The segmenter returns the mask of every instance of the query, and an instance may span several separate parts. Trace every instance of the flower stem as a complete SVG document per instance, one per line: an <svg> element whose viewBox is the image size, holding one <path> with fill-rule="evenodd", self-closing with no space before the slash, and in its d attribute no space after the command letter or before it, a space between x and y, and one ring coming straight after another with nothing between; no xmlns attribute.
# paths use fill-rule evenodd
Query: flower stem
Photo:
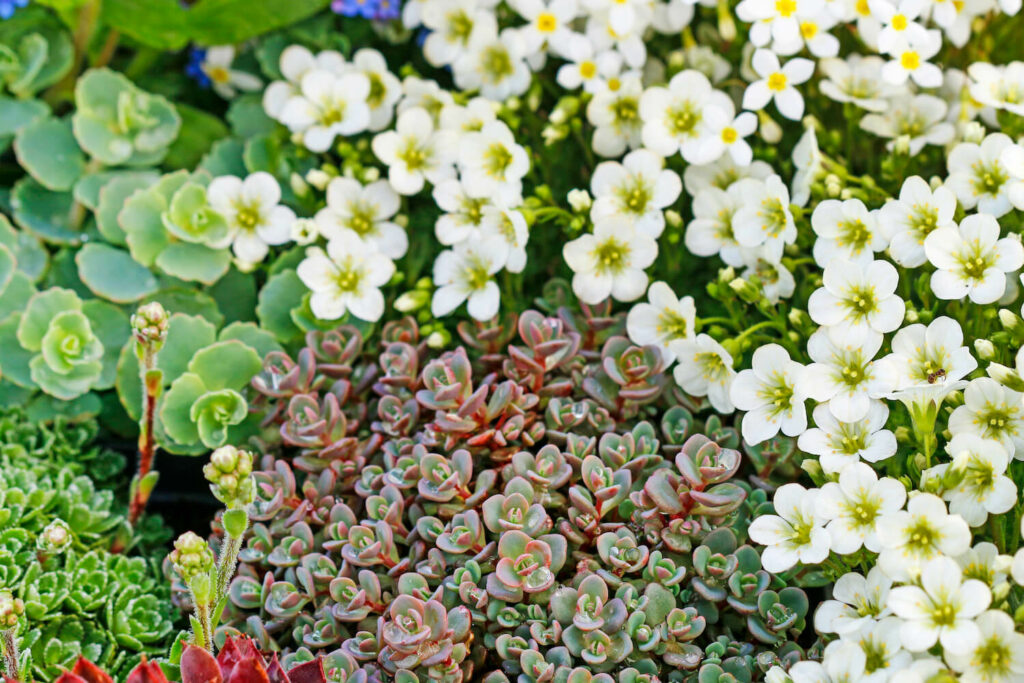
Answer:
<svg viewBox="0 0 1024 683"><path fill-rule="evenodd" d="M16 682L21 680L19 669L19 656L15 633L15 628L3 630L3 645L6 676L7 680Z"/></svg>
<svg viewBox="0 0 1024 683"><path fill-rule="evenodd" d="M159 377L152 372L155 368L156 352L146 347L143 354L141 372L141 380L144 398L142 416L140 420L140 432L138 441L139 463L134 492L129 509L129 522L134 525L146 507L152 488L143 484L143 480L151 472L156 453L154 433L156 407L159 389Z"/></svg>
<svg viewBox="0 0 1024 683"><path fill-rule="evenodd" d="M215 604L219 604L220 600L225 596L234 574L238 556L243 542L244 534L236 536L228 534L218 559L216 588L215 593Z"/></svg>

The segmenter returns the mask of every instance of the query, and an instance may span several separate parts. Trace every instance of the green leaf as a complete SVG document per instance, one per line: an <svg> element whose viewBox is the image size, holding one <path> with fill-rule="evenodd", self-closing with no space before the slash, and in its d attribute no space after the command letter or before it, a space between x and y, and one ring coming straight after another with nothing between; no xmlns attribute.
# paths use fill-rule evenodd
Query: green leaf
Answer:
<svg viewBox="0 0 1024 683"><path fill-rule="evenodd" d="M0 320L6 320L11 313L23 311L28 301L37 291L30 278L23 272L19 270L13 274L8 284L0 294Z"/></svg>
<svg viewBox="0 0 1024 683"><path fill-rule="evenodd" d="M197 352L188 366L188 371L201 377L204 383L210 390L229 389L239 389L246 385L254 375L262 369L262 360L259 354L251 347L237 340L231 340L216 343Z"/></svg>
<svg viewBox="0 0 1024 683"><path fill-rule="evenodd" d="M142 190L153 185L159 177L155 172L123 172L116 175L98 189L96 209L96 220L98 229L105 239L114 244L120 245L126 243L126 236L118 221L118 217L128 198L132 196L137 190Z"/></svg>
<svg viewBox="0 0 1024 683"><path fill-rule="evenodd" d="M13 277L16 271L17 264L14 255L10 249L4 245L0 244L0 295L2 295Z"/></svg>
<svg viewBox="0 0 1024 683"><path fill-rule="evenodd" d="M244 398L236 391L228 388L203 394L191 407L190 416L196 424L200 439L206 447L214 449L227 443L228 427L243 422L248 412L248 406Z"/></svg>
<svg viewBox="0 0 1024 683"><path fill-rule="evenodd" d="M65 311L80 311L82 307L82 302L76 294L69 290L55 287L36 294L30 300L19 325L17 334L19 343L25 348L31 351L40 351L42 344L43 338L47 332L54 317Z"/></svg>
<svg viewBox="0 0 1024 683"><path fill-rule="evenodd" d="M140 189L131 194L117 215L117 222L123 232L133 258L144 265L151 266L170 241L163 224L162 215L167 208L167 199L153 188L148 190Z"/></svg>
<svg viewBox="0 0 1024 683"><path fill-rule="evenodd" d="M128 252L111 246L97 243L90 243L83 246L75 258L81 280L94 294L110 301L124 304L134 302L157 291L158 287L157 280L147 268L133 260Z"/></svg>
<svg viewBox="0 0 1024 683"><path fill-rule="evenodd" d="M44 118L49 114L49 108L44 102L36 100L19 100L4 96L0 96L0 136L12 136L22 128L37 120Z"/></svg>
<svg viewBox="0 0 1024 683"><path fill-rule="evenodd" d="M254 310L257 298L257 285L253 274L241 272L235 268L231 268L227 274L208 290L209 294L213 297L227 322L244 321L255 321Z"/></svg>
<svg viewBox="0 0 1024 683"><path fill-rule="evenodd" d="M144 303L151 301L159 301L166 310L189 315L201 317L216 327L223 325L224 319L215 302L206 292L181 286L182 287L166 287L155 294L145 299Z"/></svg>
<svg viewBox="0 0 1024 683"><path fill-rule="evenodd" d="M214 142L226 137L230 131L220 118L190 106L178 103L176 108L182 120L181 132L170 148L164 162L169 168L193 168L211 148Z"/></svg>
<svg viewBox="0 0 1024 683"><path fill-rule="evenodd" d="M247 176L247 170L243 161L244 144L239 140L232 137L215 142L199 164L198 168L207 171L213 176L232 175L242 177Z"/></svg>
<svg viewBox="0 0 1024 683"><path fill-rule="evenodd" d="M218 337L219 341L237 340L253 348L261 358L273 351L280 351L284 348L279 344L273 334L260 328L256 324L247 322L234 322L223 329Z"/></svg>
<svg viewBox="0 0 1024 683"><path fill-rule="evenodd" d="M26 231L15 230L6 217L0 214L0 243L9 248L15 257L17 264L18 270L26 274L32 282L38 281L44 273L49 259L48 253L37 237Z"/></svg>
<svg viewBox="0 0 1024 683"><path fill-rule="evenodd" d="M102 4L102 19L105 24L136 40L144 45L161 50L179 50L188 43L187 14L177 0L151 0L141 3L136 0L105 0Z"/></svg>
<svg viewBox="0 0 1024 683"><path fill-rule="evenodd" d="M215 250L201 244L175 243L167 246L156 258L156 265L170 275L184 280L200 282L207 285L212 284L224 275L231 263L231 256L229 251L225 249Z"/></svg>
<svg viewBox="0 0 1024 683"><path fill-rule="evenodd" d="M94 334L98 337L104 348L104 352L101 358L102 366L101 376L97 381L94 388L103 390L114 387L116 377L118 357L121 348L131 336L131 329L129 317L118 307L106 302L98 300L90 300L83 303L82 308L83 312L90 320Z"/></svg>
<svg viewBox="0 0 1024 683"><path fill-rule="evenodd" d="M245 139L255 136L273 133L279 124L268 116L264 109L261 96L254 94L245 94L234 99L229 107L226 117L231 126L232 133L240 138Z"/></svg>
<svg viewBox="0 0 1024 683"><path fill-rule="evenodd" d="M44 394L36 395L25 407L27 417L34 422L50 423L59 418L69 419L74 421L92 418L99 414L102 408L101 398L96 393L90 392L69 400L63 400Z"/></svg>
<svg viewBox="0 0 1024 683"><path fill-rule="evenodd" d="M74 366L69 373L58 373L48 365L42 355L35 355L29 363L32 380L45 392L63 400L71 400L87 392L100 376L102 366L99 361L91 361Z"/></svg>
<svg viewBox="0 0 1024 683"><path fill-rule="evenodd" d="M301 304L303 297L308 290L294 270L286 270L271 277L260 290L256 312L261 326L274 334L279 341L286 343L299 337L302 333L291 318L291 310Z"/></svg>
<svg viewBox="0 0 1024 683"><path fill-rule="evenodd" d="M160 413L160 420L167 435L175 441L183 445L191 445L199 441L199 432L190 415L192 405L207 392L206 386L198 375L186 373L175 380L163 398Z"/></svg>
<svg viewBox="0 0 1024 683"><path fill-rule="evenodd" d="M0 371L4 379L24 388L31 389L36 388L36 384L31 378L29 364L34 354L22 346L17 337L17 331L20 323L21 313L17 311L0 323Z"/></svg>
<svg viewBox="0 0 1024 683"><path fill-rule="evenodd" d="M71 216L74 200L71 192L54 192L44 187L30 177L25 177L15 183L11 198L15 221L22 227L48 242L60 244L76 244L82 240L82 232L80 228L72 225Z"/></svg>
<svg viewBox="0 0 1024 683"><path fill-rule="evenodd" d="M38 120L21 128L16 135L14 147L19 163L42 185L50 190L65 191L72 188L84 171L86 160L73 135L70 124L66 121L50 118Z"/></svg>

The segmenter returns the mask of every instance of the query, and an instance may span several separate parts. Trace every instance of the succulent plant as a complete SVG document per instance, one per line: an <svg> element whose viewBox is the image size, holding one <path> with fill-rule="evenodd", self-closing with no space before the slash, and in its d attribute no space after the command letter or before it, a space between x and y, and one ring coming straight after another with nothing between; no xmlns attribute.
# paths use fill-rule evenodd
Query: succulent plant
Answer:
<svg viewBox="0 0 1024 683"><path fill-rule="evenodd" d="M464 681L480 672L489 680L648 681L747 674L757 653L791 645L805 624L798 589L762 569L758 551L744 542L751 513L767 501L744 477L762 481L764 473L746 469L733 426L708 418L711 434L703 434L698 409L659 383L660 352L617 339L622 321L601 307L572 312L567 306L556 317L533 311L485 330L470 346L436 354L423 345L411 319L386 325L376 345L353 327L307 334L305 347L294 355L272 350L250 383L249 405L265 426L250 442L262 454L253 468L252 526L246 534L217 637L246 633L262 648L301 658L319 654L346 673L406 680ZM224 543L224 517L215 523L211 546ZM737 645L733 637L750 629L754 645ZM184 583L177 582L176 600L188 607Z"/></svg>

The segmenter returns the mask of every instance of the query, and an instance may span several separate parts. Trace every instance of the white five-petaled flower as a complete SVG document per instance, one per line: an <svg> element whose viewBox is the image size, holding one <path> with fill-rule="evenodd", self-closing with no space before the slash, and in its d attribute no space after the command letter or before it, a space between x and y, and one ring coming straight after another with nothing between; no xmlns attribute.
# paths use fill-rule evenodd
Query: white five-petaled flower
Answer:
<svg viewBox="0 0 1024 683"><path fill-rule="evenodd" d="M981 641L981 632L973 619L986 610L991 601L991 592L983 582L973 579L964 580L959 565L950 557L935 557L923 565L921 572L921 585L898 586L892 589L889 598L894 614L905 620L899 632L903 646L911 652L924 652L939 642L946 651L958 656L970 653Z"/></svg>
<svg viewBox="0 0 1024 683"><path fill-rule="evenodd" d="M634 305L630 310L627 317L627 330L630 338L635 344L659 346L666 365L670 365L675 359L672 342L695 337L695 307L693 298L689 296L678 298L667 283L659 281L652 284L648 291L649 303L642 302Z"/></svg>
<svg viewBox="0 0 1024 683"><path fill-rule="evenodd" d="M1005 151L1014 147L1013 139L1002 133L989 134L980 144L963 142L955 146L949 153L947 164L949 175L945 184L956 196L965 209L975 209L998 218L1006 214L1013 208L1010 200L1009 191L1020 183L1012 180L1003 160Z"/></svg>
<svg viewBox="0 0 1024 683"><path fill-rule="evenodd" d="M344 230L351 231L389 258L398 259L405 255L408 245L408 239L405 230L391 220L398 211L400 204L399 197L386 180L379 180L364 186L352 178L336 177L331 180L326 189L326 207L316 214L315 219L319 233L330 240Z"/></svg>
<svg viewBox="0 0 1024 683"><path fill-rule="evenodd" d="M614 79L609 87L596 93L587 106L587 119L595 128L592 139L592 148L597 155L608 158L621 156L624 151L640 147L642 142L642 132L645 120L640 116L640 103L644 88L638 76L631 74Z"/></svg>
<svg viewBox="0 0 1024 683"><path fill-rule="evenodd" d="M998 610L988 610L977 616L974 623L978 630L979 637L974 647L963 653L949 651L944 653L947 663L956 671L960 673L960 680L969 683L1008 683L1024 679L1024 635L1017 633L1013 618L1005 612Z"/></svg>
<svg viewBox="0 0 1024 683"><path fill-rule="evenodd" d="M403 111L398 117L395 130L379 133L373 138L372 148L376 156L388 166L388 179L395 191L403 195L417 194L427 181L436 185L441 181L454 176L453 162L455 158L454 140L450 131L435 131L433 119L425 109L416 107Z"/></svg>
<svg viewBox="0 0 1024 683"><path fill-rule="evenodd" d="M628 153L621 163L614 161L601 162L596 168L591 180L591 188L594 199L591 210L591 219L595 222L609 218L624 218L630 221L637 231L656 239L661 235L665 225L664 210L677 200L682 190L682 183L677 173L664 167L663 159L649 150L639 149Z"/></svg>
<svg viewBox="0 0 1024 683"><path fill-rule="evenodd" d="M999 239L999 224L993 216L988 214L969 215L961 221L959 228L948 227L935 229L925 240L925 252L929 260L937 269L931 276L931 287L937 298L951 300L967 297L975 303L984 304L995 302L1003 295L1006 287L1006 274L1019 269L1024 262L1024 249L1019 238L1012 236Z"/></svg>
<svg viewBox="0 0 1024 683"><path fill-rule="evenodd" d="M230 45L222 45L208 48L200 64L200 69L209 78L211 86L217 94L226 99L231 99L240 91L258 91L262 86L262 82L258 77L247 72L232 68L235 55L235 47Z"/></svg>
<svg viewBox="0 0 1024 683"><path fill-rule="evenodd" d="M876 213L868 210L862 201L858 199L842 200L823 200L816 206L811 216L811 224L817 236L813 249L813 256L819 266L826 267L833 258L841 258L863 264L871 261L874 252L882 251L887 245L886 237L877 220Z"/></svg>
<svg viewBox="0 0 1024 683"><path fill-rule="evenodd" d="M966 551L970 545L971 534L967 523L958 515L949 515L945 503L937 496L927 493L918 493L910 498L905 511L898 511L885 516L878 522L877 532L882 548L877 564L894 580L909 580L919 575L922 565L929 560L941 555L956 556Z"/></svg>
<svg viewBox="0 0 1024 683"><path fill-rule="evenodd" d="M807 341L807 351L814 363L808 366L802 380L802 393L820 402L828 402L829 410L836 419L846 422L853 422L865 418L869 413L872 403L886 395L890 388L890 379L883 376L873 359L881 346L882 336L874 331L859 327L819 328Z"/></svg>
<svg viewBox="0 0 1024 683"><path fill-rule="evenodd" d="M891 342L892 353L879 362L885 366L885 374L892 378L894 391L898 391L921 385L948 386L955 389L963 386L962 379L977 367L977 362L967 347L963 345L963 332L958 322L946 316L940 316L926 326L920 323L907 326L896 333Z"/></svg>
<svg viewBox="0 0 1024 683"><path fill-rule="evenodd" d="M745 139L756 131L758 125L757 116L751 112L742 112L737 116L730 101L729 106L724 108L717 104L708 106L705 111L706 121L706 133L701 142L702 148L698 155L702 158L716 160L727 152L737 165L746 166L750 164L753 158L753 151Z"/></svg>
<svg viewBox="0 0 1024 683"><path fill-rule="evenodd" d="M1024 459L1024 394L1010 389L987 377L980 377L970 381L963 393L964 403L956 408L950 416L948 426L954 436L963 433L969 433L1001 442L1008 452L1018 459Z"/></svg>
<svg viewBox="0 0 1024 683"><path fill-rule="evenodd" d="M776 515L759 515L750 525L748 533L750 539L766 547L762 554L762 565L767 571L775 573L784 571L799 563L810 565L818 564L827 558L830 550L830 536L823 526L825 520L817 510L817 499L821 492L816 489L807 490L799 484L789 483L778 488L775 493L773 503Z"/></svg>
<svg viewBox="0 0 1024 683"><path fill-rule="evenodd" d="M945 120L949 108L944 99L931 95L921 94L916 95L906 94L889 99L888 105L884 112L867 114L861 120L860 127L865 130L881 137L890 139L885 148L892 152L897 139L904 139L908 141L908 154L915 157L927 145L944 145L952 141L955 134L954 125Z"/></svg>
<svg viewBox="0 0 1024 683"><path fill-rule="evenodd" d="M818 510L827 521L826 528L831 537L831 549L842 555L852 554L862 547L877 553L881 547L876 532L876 523L883 516L901 509L906 499L906 489L902 483L890 477L879 478L874 469L867 464L858 462L849 465L840 472L838 481L825 483L817 499Z"/></svg>
<svg viewBox="0 0 1024 683"><path fill-rule="evenodd" d="M814 625L816 630L823 633L836 633L841 635L857 631L868 623L885 618L891 614L888 601L888 596L893 582L877 565L869 571L866 577L855 572L846 573L839 578L832 587L832 599L823 602L814 614Z"/></svg>
<svg viewBox="0 0 1024 683"><path fill-rule="evenodd" d="M985 523L990 515L1002 514L1012 508L1017 498L1017 488L1011 479L1005 475L1010 459L1006 450L999 442L982 438L972 433L959 433L952 438L945 448L953 462L941 464L925 471L925 475L945 478L953 475L954 485L944 488L942 497L950 503L950 513L960 514L970 526L976 527Z"/></svg>
<svg viewBox="0 0 1024 683"><path fill-rule="evenodd" d="M271 174L260 171L247 176L244 180L234 176L221 176L211 181L206 193L211 206L224 216L233 235L233 250L240 263L251 265L261 262L269 251L268 245L279 245L289 241L296 216L293 210L280 204L281 192L278 182Z"/></svg>
<svg viewBox="0 0 1024 683"><path fill-rule="evenodd" d="M768 344L755 350L752 359L752 368L744 370L737 375L730 390L730 399L737 408L747 412L742 421L742 435L747 444L753 445L771 438L781 430L786 436L797 436L806 430L807 422L804 401L806 400L804 375L806 368L792 359L784 348L777 344Z"/></svg>
<svg viewBox="0 0 1024 683"><path fill-rule="evenodd" d="M721 155L723 149L716 150L703 144L709 135L706 109L713 108L714 112L732 111L732 103L724 93L713 88L709 80L703 73L689 69L677 73L666 86L648 87L639 101L639 114L643 121L642 138L645 147L665 157L669 157L678 151L689 164L701 164L713 161Z"/></svg>
<svg viewBox="0 0 1024 683"><path fill-rule="evenodd" d="M774 53L766 49L759 49L753 54L752 65L759 79L747 86L743 99L743 108L752 111L763 109L773 99L780 114L789 120L799 120L804 114L804 99L794 86L806 82L814 72L814 62L803 58L792 58L783 67Z"/></svg>
<svg viewBox="0 0 1024 683"><path fill-rule="evenodd" d="M840 328L840 335L847 330L864 330L878 337L898 328L905 314L905 304L895 292L900 278L896 270L889 262L879 260L858 264L835 257L824 267L823 286L814 291L808 300L808 313L812 320L821 325Z"/></svg>
<svg viewBox="0 0 1024 683"><path fill-rule="evenodd" d="M892 53L893 59L883 66L881 72L882 78L892 85L904 85L909 78L922 88L933 88L942 85L942 69L928 61L937 54L942 45L942 38L937 30L925 31L925 37L915 43L903 43L897 45Z"/></svg>
<svg viewBox="0 0 1024 683"><path fill-rule="evenodd" d="M855 677L851 677L850 681L862 681L866 683L882 683L891 679L913 661L912 655L902 648L900 641L900 630L903 622L898 618L890 616L877 621L870 621L864 624L855 632L844 635L837 643L851 643L857 645L864 655L864 671ZM829 648L837 645L833 643L826 648L825 655L826 660L830 657Z"/></svg>
<svg viewBox="0 0 1024 683"><path fill-rule="evenodd" d="M574 273L572 284L574 291L583 303L596 304L611 296L620 301L632 301L642 296L647 287L648 279L644 269L652 264L658 253L657 243L652 237L637 231L629 221L623 218L608 218L595 223L592 234L585 234L563 246L563 257Z"/></svg>
<svg viewBox="0 0 1024 683"><path fill-rule="evenodd" d="M456 85L463 90L479 90L481 95L491 100L502 101L513 95L520 95L526 91L531 81L531 72L525 60L523 41L516 29L506 29L497 34L492 30L486 31L475 31L469 41L465 50L451 66Z"/></svg>
<svg viewBox="0 0 1024 683"><path fill-rule="evenodd" d="M824 59L819 62L819 66L826 78L819 83L820 91L836 102L853 104L870 112L884 112L888 105L886 97L899 93L899 88L890 85L881 80L880 76L883 60L877 56L864 56L853 54L844 59L834 58Z"/></svg>
<svg viewBox="0 0 1024 683"><path fill-rule="evenodd" d="M322 51L314 55L310 50L301 45L291 45L282 52L279 61L279 68L285 80L274 81L268 85L263 94L263 105L267 115L276 120L280 120L281 113L289 100L301 92L300 87L303 75L314 70L322 70L341 75L348 66L343 55L339 52L331 50Z"/></svg>
<svg viewBox="0 0 1024 683"><path fill-rule="evenodd" d="M324 320L334 320L340 318L348 312L358 319L372 322L380 318L384 310L384 298L379 288L390 280L395 271L395 267L391 259L375 250L352 233L347 231L328 241L326 253L318 247L307 248L305 259L298 265L297 274L302 281L312 292L310 307L315 316Z"/></svg>
<svg viewBox="0 0 1024 683"><path fill-rule="evenodd" d="M766 244L770 253L776 260L781 258L785 245L794 243L798 234L790 206L788 188L776 174L762 180L747 178L737 181L734 186L737 194L743 198L743 205L733 214L732 227L736 240L742 247L756 247Z"/></svg>
<svg viewBox="0 0 1024 683"><path fill-rule="evenodd" d="M736 375L733 365L733 358L724 347L707 334L701 333L694 337L670 342L670 347L674 357L680 359L674 370L674 379L685 392L693 396L707 396L712 406L719 413L728 414L736 410L730 398L730 386Z"/></svg>
<svg viewBox="0 0 1024 683"><path fill-rule="evenodd" d="M819 462L826 473L837 474L849 465L863 460L873 463L889 458L897 452L897 441L893 432L884 428L889 415L889 409L883 401L872 401L866 417L854 422L841 422L833 416L827 404L820 404L814 408L813 419L816 426L802 433L797 441L800 450L819 456Z"/></svg>
<svg viewBox="0 0 1024 683"><path fill-rule="evenodd" d="M724 190L714 187L704 187L692 197L691 208L694 218L686 227L684 243L688 250L695 255L707 257L717 255L728 265L738 267L745 264L740 247L733 232L733 217L738 208L743 204L744 199L734 188L735 184Z"/></svg>
<svg viewBox="0 0 1024 683"><path fill-rule="evenodd" d="M904 181L898 199L890 199L879 211L879 226L889 234L889 253L898 264L907 268L915 268L923 264L927 259L924 248L924 241L930 233L939 228L956 227L954 216L957 204L956 197L948 188L941 186L933 190L921 176L911 176Z"/></svg>
<svg viewBox="0 0 1024 683"><path fill-rule="evenodd" d="M435 317L446 316L463 303L467 301L467 311L476 320L488 320L498 313L500 302L500 291L492 276L505 265L508 252L507 243L499 237L492 236L474 240L465 241L441 253L435 261L433 270L434 282L437 287L432 298L432 312Z"/></svg>
<svg viewBox="0 0 1024 683"><path fill-rule="evenodd" d="M530 169L529 158L524 148L516 143L512 132L504 122L496 120L485 124L479 132L463 134L459 139L458 165L460 169L460 176L468 194L472 197L487 197L496 203L508 206L518 206L522 200L522 179Z"/></svg>
<svg viewBox="0 0 1024 683"><path fill-rule="evenodd" d="M302 76L299 93L292 96L285 104L280 114L280 120L294 133L301 136L302 144L315 153L328 151L337 136L350 136L368 129L370 121L370 111L367 101L370 94L370 81L362 72L347 72L340 75L321 69L313 69Z"/></svg>

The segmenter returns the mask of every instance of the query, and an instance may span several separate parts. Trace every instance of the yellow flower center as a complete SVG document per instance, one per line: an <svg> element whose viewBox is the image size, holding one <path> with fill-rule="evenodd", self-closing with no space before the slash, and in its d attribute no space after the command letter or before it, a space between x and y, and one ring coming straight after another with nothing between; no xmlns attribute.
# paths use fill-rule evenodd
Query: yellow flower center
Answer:
<svg viewBox="0 0 1024 683"><path fill-rule="evenodd" d="M906 29L908 25L908 21L905 15L897 14L892 19L891 25L894 29L898 31L902 31Z"/></svg>
<svg viewBox="0 0 1024 683"><path fill-rule="evenodd" d="M818 33L818 27L816 23L811 21L805 21L800 24L800 30L804 39L809 40L813 38Z"/></svg>
<svg viewBox="0 0 1024 683"><path fill-rule="evenodd" d="M916 70L920 65L920 57L916 51L905 51L900 58L900 63L903 68L909 71Z"/></svg>
<svg viewBox="0 0 1024 683"><path fill-rule="evenodd" d="M721 138L723 142L727 144L731 144L735 142L738 138L738 134L734 127L727 126L721 130Z"/></svg>
<svg viewBox="0 0 1024 683"><path fill-rule="evenodd" d="M783 17L790 17L796 12L797 6L797 2L794 0L776 0L775 7L778 14Z"/></svg>
<svg viewBox="0 0 1024 683"><path fill-rule="evenodd" d="M775 72L770 75L767 80L767 87L774 92L779 92L783 90L787 87L787 78L785 74L781 72Z"/></svg>
<svg viewBox="0 0 1024 683"><path fill-rule="evenodd" d="M544 12L537 16L537 29L542 33L550 33L556 30L558 21L555 16L549 12Z"/></svg>
<svg viewBox="0 0 1024 683"><path fill-rule="evenodd" d="M585 79L591 79L596 75L597 69L596 64L592 61L588 61L581 62L579 69L581 76Z"/></svg>

